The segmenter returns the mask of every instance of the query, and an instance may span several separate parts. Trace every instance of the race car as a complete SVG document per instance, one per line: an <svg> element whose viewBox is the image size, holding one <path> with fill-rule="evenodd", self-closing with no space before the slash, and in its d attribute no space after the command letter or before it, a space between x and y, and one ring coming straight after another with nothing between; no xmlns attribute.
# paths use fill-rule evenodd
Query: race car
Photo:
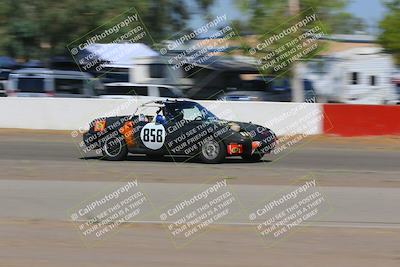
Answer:
<svg viewBox="0 0 400 267"><path fill-rule="evenodd" d="M104 159L113 161L124 160L128 153L139 154L145 154L151 158L158 158L168 155L173 157L177 156L198 157L205 163L222 163L227 156L240 156L244 160L253 162L260 161L263 156L273 150L277 141L277 137L270 129L250 123L230 121L220 119L200 104L196 102L185 100L159 100L145 103L139 106L133 115L101 118L96 119L90 123L89 131L83 134L83 142L87 151L93 150L100 151Z"/></svg>

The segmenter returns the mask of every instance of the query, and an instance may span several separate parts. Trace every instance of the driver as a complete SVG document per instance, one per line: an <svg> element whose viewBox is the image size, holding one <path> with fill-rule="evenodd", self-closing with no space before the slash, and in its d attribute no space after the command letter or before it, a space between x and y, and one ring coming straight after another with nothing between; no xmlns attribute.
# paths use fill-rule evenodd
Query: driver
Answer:
<svg viewBox="0 0 400 267"><path fill-rule="evenodd" d="M174 120L179 121L183 120L184 116L183 112L180 109L172 107L167 108L165 107L163 111L168 121Z"/></svg>
<svg viewBox="0 0 400 267"><path fill-rule="evenodd" d="M157 114L155 120L156 124L160 124L165 125L166 123L165 117L162 115L161 114Z"/></svg>
<svg viewBox="0 0 400 267"><path fill-rule="evenodd" d="M156 115L154 119L155 123L158 124L162 124L162 125L166 124L166 122L165 117L161 114L160 113L162 112L162 108L160 107L156 113Z"/></svg>

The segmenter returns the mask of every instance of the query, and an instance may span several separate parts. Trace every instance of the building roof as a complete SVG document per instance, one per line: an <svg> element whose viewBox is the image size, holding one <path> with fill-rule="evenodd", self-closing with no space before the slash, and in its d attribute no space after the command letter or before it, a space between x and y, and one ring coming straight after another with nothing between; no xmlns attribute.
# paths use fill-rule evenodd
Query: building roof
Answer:
<svg viewBox="0 0 400 267"><path fill-rule="evenodd" d="M329 40L337 42L357 43L376 43L377 41L376 37L371 35L361 34L333 34L320 38L323 40Z"/></svg>
<svg viewBox="0 0 400 267"><path fill-rule="evenodd" d="M81 54L79 55L79 59L86 59L86 63L89 63L90 61L95 62L95 60L99 60L96 62L108 62L109 64L120 65L131 65L135 63L135 59L145 57L154 57L159 56L159 54L146 45L142 43L117 43L99 44L95 43L87 46Z"/></svg>

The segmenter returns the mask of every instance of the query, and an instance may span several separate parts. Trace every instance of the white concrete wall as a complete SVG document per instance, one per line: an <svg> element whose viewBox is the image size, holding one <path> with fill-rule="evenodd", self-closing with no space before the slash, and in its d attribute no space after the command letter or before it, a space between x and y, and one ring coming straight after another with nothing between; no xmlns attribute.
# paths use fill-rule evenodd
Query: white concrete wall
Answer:
<svg viewBox="0 0 400 267"><path fill-rule="evenodd" d="M137 106L146 101L112 99L108 100L104 99L83 99L61 98L17 98L7 97L5 98L0 98L0 128L42 129L57 130L76 130L87 127L88 123L96 118L104 116L132 114ZM262 102L234 102L212 101L200 101L198 102L210 109L214 114L224 119L256 123L270 128L275 131L278 135L291 134L318 134L322 133L322 106L318 104L284 103Z"/></svg>

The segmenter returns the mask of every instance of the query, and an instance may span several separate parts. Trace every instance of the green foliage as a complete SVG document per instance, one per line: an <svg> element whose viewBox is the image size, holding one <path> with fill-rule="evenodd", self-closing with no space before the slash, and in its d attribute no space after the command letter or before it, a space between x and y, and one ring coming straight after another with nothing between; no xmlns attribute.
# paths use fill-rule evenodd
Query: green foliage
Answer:
<svg viewBox="0 0 400 267"><path fill-rule="evenodd" d="M189 17L187 7L184 0L112 0L64 0L60 1L48 0L0 0L0 32L1 36L0 43L0 54L5 54L15 57L28 59L33 58L45 58L66 53L66 46L73 41L96 29L122 13L135 8L153 39L148 41L150 45L165 38L170 36L176 31L185 27Z"/></svg>
<svg viewBox="0 0 400 267"><path fill-rule="evenodd" d="M400 64L400 5L400 0L394 0L392 1L386 1L386 5L389 11L379 25L382 31L379 37L379 41L381 44L388 52L393 53L397 64Z"/></svg>
<svg viewBox="0 0 400 267"><path fill-rule="evenodd" d="M365 24L361 18L355 17L351 14L346 12L341 12L330 18L329 24L329 28L335 33L342 34L353 34L358 31L362 31L365 30Z"/></svg>
<svg viewBox="0 0 400 267"><path fill-rule="evenodd" d="M333 32L338 33L352 33L356 30L362 30L364 27L362 20L354 17L350 14L343 11L348 1L344 0L332 0L328 1L314 0L299 0L299 14L294 16L289 13L289 0L282 1L268 0L237 0L238 6L250 16L249 25L250 29L258 36L259 42L262 42L271 36L276 35L287 29L293 25L309 16L316 14L317 21L312 22L299 31L290 34L268 46L268 50L257 51L256 57L265 59L265 55L280 48L292 40L296 39L304 30L311 29L316 26L320 26L323 33L328 34ZM312 57L318 53L324 47L319 44L318 49L307 55L307 58Z"/></svg>
<svg viewBox="0 0 400 267"><path fill-rule="evenodd" d="M354 33L354 31L360 31L365 29L365 25L361 19L353 16L343 10L349 1L347 0L332 0L328 1L314 0L299 0L300 4L300 12L304 16L315 12L326 30L330 33ZM288 5L288 0L281 1L271 0L237 0L238 6L245 12L250 15L250 25L256 34L264 34L266 30L272 27L276 27L281 22L285 23L289 18Z"/></svg>

